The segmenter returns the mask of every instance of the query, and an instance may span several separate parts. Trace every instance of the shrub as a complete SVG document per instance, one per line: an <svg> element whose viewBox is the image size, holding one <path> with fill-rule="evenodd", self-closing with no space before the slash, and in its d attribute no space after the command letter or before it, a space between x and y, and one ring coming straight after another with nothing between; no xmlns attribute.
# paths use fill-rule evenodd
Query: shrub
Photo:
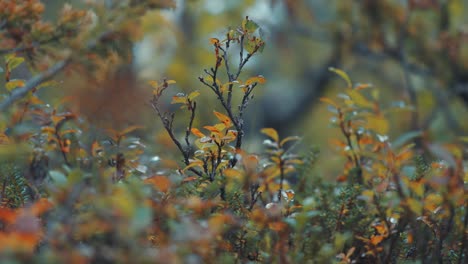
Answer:
<svg viewBox="0 0 468 264"><path fill-rule="evenodd" d="M30 262L159 262L163 263L194 262L213 262L346 263L393 263L409 261L463 263L465 259L467 214L465 196L466 161L463 157L464 139L447 146L431 142L419 132L409 132L394 140L388 136L388 113L414 111L410 106L393 107L379 98L379 90L367 84L354 84L344 71L333 68L329 69L346 81L346 86L336 99L322 98L322 102L329 105L332 126L342 132L342 138L330 139L337 155L344 157L343 172L335 182L326 181L316 174L318 150L311 146L308 151L300 150L301 137L281 137L274 128L263 128L260 132L265 136L263 153L248 153L245 149L245 110L254 98L254 91L267 82L261 75L243 77L244 66L265 48L257 23L246 17L238 27L228 30L223 38L210 38L214 62L198 79L203 88L186 94L174 92L170 102L180 108L173 111L165 104L168 91L174 89L174 80L149 81L153 93L149 103L178 151L177 168L154 168L140 138L134 136L142 127L134 125L121 129L109 129L103 133L93 132L80 114L70 110L64 102L50 106L35 93L42 86L59 84L44 82L56 73L48 70L29 81L8 79L10 75L25 59L8 51L4 75L8 92L0 104L1 109L13 108L3 117L0 155L5 164L0 169L0 259ZM85 15L81 12L66 10L54 33L68 32L61 37L75 39L74 23ZM219 106L212 116L198 116L197 96L204 93L214 95ZM114 55L107 53L106 35L95 44L82 47L77 54L89 52L105 57ZM27 30L37 17L28 20L9 16L8 27L17 22L21 31ZM71 56L52 68L58 71L76 59ZM35 8L40 15L39 2L31 1L17 8ZM175 112L182 112L186 122L181 130ZM135 1L130 13L140 12L142 7ZM120 30L110 36L128 39ZM142 1L146 6L160 1ZM0 1L1 5L14 5L10 2ZM105 67L97 62L95 67Z"/></svg>

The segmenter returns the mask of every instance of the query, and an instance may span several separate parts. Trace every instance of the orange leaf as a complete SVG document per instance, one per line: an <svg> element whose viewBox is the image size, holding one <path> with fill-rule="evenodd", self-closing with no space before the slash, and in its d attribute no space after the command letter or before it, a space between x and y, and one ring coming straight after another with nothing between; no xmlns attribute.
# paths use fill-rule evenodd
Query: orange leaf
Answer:
<svg viewBox="0 0 468 264"><path fill-rule="evenodd" d="M205 136L200 130L196 128L192 128L191 131L194 135L200 138L206 137Z"/></svg>
<svg viewBox="0 0 468 264"><path fill-rule="evenodd" d="M336 103L332 100L326 97L322 97L321 99L320 97L320 101L324 103L326 103L338 109L339 107L337 103Z"/></svg>
<svg viewBox="0 0 468 264"><path fill-rule="evenodd" d="M273 223L269 223L268 226L271 230L277 231L277 232L285 230L287 226L287 224L283 222L271 222Z"/></svg>
<svg viewBox="0 0 468 264"><path fill-rule="evenodd" d="M53 208L53 204L47 199L45 198L41 198L41 199L34 203L31 207L31 211L33 215L38 216L48 211Z"/></svg>
<svg viewBox="0 0 468 264"><path fill-rule="evenodd" d="M220 122L221 121L226 127L227 128L228 128L232 126L232 124L231 120L228 116L216 111L213 111L216 116Z"/></svg>
<svg viewBox="0 0 468 264"><path fill-rule="evenodd" d="M143 126L135 125L133 126L131 126L119 132L119 136L120 135L122 136L132 132L135 130L144 128Z"/></svg>
<svg viewBox="0 0 468 264"><path fill-rule="evenodd" d="M385 236L377 235L373 236L375 235L371 236L370 243L374 245L377 245L383 241L384 237Z"/></svg>
<svg viewBox="0 0 468 264"><path fill-rule="evenodd" d="M171 185L171 182L168 177L160 175L157 175L153 176L144 180L144 183L149 184L150 184L157 189L163 192L167 192L169 189Z"/></svg>
<svg viewBox="0 0 468 264"><path fill-rule="evenodd" d="M188 182L194 181L198 178L195 176L189 176L191 177L187 177L182 180L183 183Z"/></svg>
<svg viewBox="0 0 468 264"><path fill-rule="evenodd" d="M91 152L92 156L96 157L96 156L100 155L101 152L102 154L103 149L96 140L92 144L91 148Z"/></svg>
<svg viewBox="0 0 468 264"><path fill-rule="evenodd" d="M219 39L215 38L210 38L210 43L214 45L218 45L219 43Z"/></svg>
<svg viewBox="0 0 468 264"><path fill-rule="evenodd" d="M255 83L258 83L263 84L267 81L266 80L263 76L259 75L258 76L252 77L247 80L246 81L244 85L246 86L251 85Z"/></svg>
<svg viewBox="0 0 468 264"><path fill-rule="evenodd" d="M15 220L17 216L17 212L13 210L8 208L0 207L0 220L3 221L7 223L13 223Z"/></svg>

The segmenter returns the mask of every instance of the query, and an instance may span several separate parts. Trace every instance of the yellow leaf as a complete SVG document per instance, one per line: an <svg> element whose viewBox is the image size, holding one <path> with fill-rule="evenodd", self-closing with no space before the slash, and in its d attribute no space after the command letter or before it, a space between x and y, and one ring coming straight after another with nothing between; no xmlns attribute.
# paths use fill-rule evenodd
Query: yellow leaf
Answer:
<svg viewBox="0 0 468 264"><path fill-rule="evenodd" d="M225 169L223 172L224 175L229 178L237 178L241 179L243 175L241 171L237 170L238 169L228 168L230 169Z"/></svg>
<svg viewBox="0 0 468 264"><path fill-rule="evenodd" d="M23 87L25 85L25 81L20 79L14 79L12 80L11 80L5 84L5 88L9 91L11 91L19 87Z"/></svg>
<svg viewBox="0 0 468 264"><path fill-rule="evenodd" d="M193 99L194 99L200 95L200 92L198 91L193 91L195 92L191 92L187 97L189 100L193 101Z"/></svg>
<svg viewBox="0 0 468 264"><path fill-rule="evenodd" d="M188 165L181 171L185 171L189 169L189 168L198 167L203 168L203 161L201 160L195 159L190 161L189 165Z"/></svg>
<svg viewBox="0 0 468 264"><path fill-rule="evenodd" d="M262 131L261 132L266 135L272 139L276 142L280 141L279 140L279 136L276 130L272 128L264 128L260 130Z"/></svg>
<svg viewBox="0 0 468 264"><path fill-rule="evenodd" d="M224 84L220 87L220 92L223 93L228 90L228 88L229 86L239 82L237 79L236 81L230 82L228 82Z"/></svg>
<svg viewBox="0 0 468 264"><path fill-rule="evenodd" d="M37 89L45 87L53 87L58 85L58 82L54 80L52 80L44 82L37 86Z"/></svg>
<svg viewBox="0 0 468 264"><path fill-rule="evenodd" d="M167 80L166 83L169 84L174 84L177 82L174 80Z"/></svg>
<svg viewBox="0 0 468 264"><path fill-rule="evenodd" d="M433 193L427 196L424 201L424 208L429 211L432 212L434 212L435 211L437 207L441 205L443 201L443 197L439 194Z"/></svg>
<svg viewBox="0 0 468 264"><path fill-rule="evenodd" d="M329 70L335 73L345 80L347 84L347 88L351 89L352 87L352 83L348 75L343 70L337 69L333 67L329 67Z"/></svg>
<svg viewBox="0 0 468 264"><path fill-rule="evenodd" d="M373 104L362 95L359 91L355 90L350 90L346 92L350 97L352 102L358 106L361 107L368 108L372 108Z"/></svg>
<svg viewBox="0 0 468 264"><path fill-rule="evenodd" d="M122 136L132 132L135 130L144 128L143 126L135 125L133 126L131 126L119 132L119 135Z"/></svg>
<svg viewBox="0 0 468 264"><path fill-rule="evenodd" d="M187 102L187 97L185 96L176 96L178 95L172 97L171 105L172 104L186 104Z"/></svg>
<svg viewBox="0 0 468 264"><path fill-rule="evenodd" d="M336 103L332 100L328 98L324 97L320 98L320 101L324 103L326 103L338 109L339 107L337 103Z"/></svg>
<svg viewBox="0 0 468 264"><path fill-rule="evenodd" d="M8 69L11 71L17 67L22 63L23 63L25 59L22 57L16 57L16 56L14 53L13 55L7 56L6 61L7 59Z"/></svg>
<svg viewBox="0 0 468 264"><path fill-rule="evenodd" d="M42 133L55 134L55 130L56 131L54 127L46 126L48 127L42 127L41 130Z"/></svg>
<svg viewBox="0 0 468 264"><path fill-rule="evenodd" d="M158 88L158 84L159 85L157 81L153 80L152 80L148 82L153 88Z"/></svg>
<svg viewBox="0 0 468 264"><path fill-rule="evenodd" d="M290 141L296 141L300 139L300 137L296 136L290 136L285 138L280 142L280 146L283 147L283 145Z"/></svg>
<svg viewBox="0 0 468 264"><path fill-rule="evenodd" d="M418 216L422 214L423 205L422 205L420 201L417 200L412 198L408 198L406 202L408 206L411 210L412 211Z"/></svg>
<svg viewBox="0 0 468 264"><path fill-rule="evenodd" d="M388 133L389 125L388 120L386 119L382 116L368 116L366 117L367 121L367 125L369 129L373 130L379 134L381 135L385 135Z"/></svg>

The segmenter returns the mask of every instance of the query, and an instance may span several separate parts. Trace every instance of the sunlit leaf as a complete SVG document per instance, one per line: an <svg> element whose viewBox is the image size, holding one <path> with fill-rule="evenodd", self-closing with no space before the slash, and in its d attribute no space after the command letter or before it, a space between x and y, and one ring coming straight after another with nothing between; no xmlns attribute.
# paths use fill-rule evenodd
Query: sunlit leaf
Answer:
<svg viewBox="0 0 468 264"><path fill-rule="evenodd" d="M94 141L91 146L91 155L95 157L96 157L102 154L103 150L103 149L97 141Z"/></svg>
<svg viewBox="0 0 468 264"><path fill-rule="evenodd" d="M184 182L190 182L194 181L198 179L198 177L194 176L189 176L191 177L187 177L182 180L182 182L186 183Z"/></svg>
<svg viewBox="0 0 468 264"><path fill-rule="evenodd" d="M245 84L246 86L256 83L264 84L266 81L266 79L261 75L257 75L259 76L255 76L250 78L245 81Z"/></svg>
<svg viewBox="0 0 468 264"><path fill-rule="evenodd" d="M7 58L8 69L11 71L16 68L26 60L22 57L17 57L13 55L13 56Z"/></svg>
<svg viewBox="0 0 468 264"><path fill-rule="evenodd" d="M333 67L329 67L329 70L335 73L340 76L340 77L346 81L347 87L347 88L351 89L352 88L352 84L351 80L347 74L347 73L342 70Z"/></svg>
<svg viewBox="0 0 468 264"><path fill-rule="evenodd" d="M411 210L412 211L417 215L421 215L422 214L423 204L419 200L412 198L407 198L406 203Z"/></svg>
<svg viewBox="0 0 468 264"><path fill-rule="evenodd" d="M200 95L200 92L198 91L193 91L195 92L191 92L187 97L190 101L194 101L192 100L194 99Z"/></svg>
<svg viewBox="0 0 468 264"><path fill-rule="evenodd" d="M205 136L199 129L195 128L191 128L191 132L196 136L200 138L206 137Z"/></svg>
<svg viewBox="0 0 468 264"><path fill-rule="evenodd" d="M6 83L5 86L6 90L10 91L10 92L15 89L19 87L23 87L25 85L25 81L20 79L13 79Z"/></svg>
<svg viewBox="0 0 468 264"><path fill-rule="evenodd" d="M282 140L281 139L280 146L282 147L287 143L291 141L296 141L301 139L300 137L296 136L291 136L287 137Z"/></svg>
<svg viewBox="0 0 468 264"><path fill-rule="evenodd" d="M366 117L367 121L367 127L372 130L381 135L385 135L388 133L389 127L389 123L387 119L385 117L381 116L372 116L370 115Z"/></svg>
<svg viewBox="0 0 468 264"><path fill-rule="evenodd" d="M133 126L128 127L118 133L122 136L130 133L138 129L142 129L145 127L137 125L133 125Z"/></svg>
<svg viewBox="0 0 468 264"><path fill-rule="evenodd" d="M54 87L58 85L59 84L58 82L54 80L49 80L51 81L47 81L42 83L36 87L37 89L45 87Z"/></svg>
<svg viewBox="0 0 468 264"><path fill-rule="evenodd" d="M158 82L154 80L150 80L148 83L154 88L158 88L159 86Z"/></svg>
<svg viewBox="0 0 468 264"><path fill-rule="evenodd" d="M172 104L187 104L187 97L184 95L176 95L172 97L171 105Z"/></svg>
<svg viewBox="0 0 468 264"><path fill-rule="evenodd" d="M351 101L358 106L364 108L372 108L373 104L368 100L358 91L353 89L354 90L348 90L347 93L350 97Z"/></svg>
<svg viewBox="0 0 468 264"><path fill-rule="evenodd" d="M218 40L220 39L214 38L210 38L210 43L213 45L218 45L220 41Z"/></svg>
<svg viewBox="0 0 468 264"><path fill-rule="evenodd" d="M216 111L213 111L213 112L218 119L220 121L224 124L226 128L230 128L232 126L232 122L230 118L226 115Z"/></svg>
<svg viewBox="0 0 468 264"><path fill-rule="evenodd" d="M339 107L337 103L336 103L332 100L326 97L322 97L321 96L320 101L328 104L336 108L337 110Z"/></svg>
<svg viewBox="0 0 468 264"><path fill-rule="evenodd" d="M279 136L276 130L272 128L263 128L262 130L261 128L261 133L265 134L266 135L272 139L276 142L280 141L279 140Z"/></svg>
<svg viewBox="0 0 468 264"><path fill-rule="evenodd" d="M243 175L241 171L237 170L238 169L228 168L230 169L225 169L223 172L224 175L229 178L240 178L238 179L242 178L242 174Z"/></svg>

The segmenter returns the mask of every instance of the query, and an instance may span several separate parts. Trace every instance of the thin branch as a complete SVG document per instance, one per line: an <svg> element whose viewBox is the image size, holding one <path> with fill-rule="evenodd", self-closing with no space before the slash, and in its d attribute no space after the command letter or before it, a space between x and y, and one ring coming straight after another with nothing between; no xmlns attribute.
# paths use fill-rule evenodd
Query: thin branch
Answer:
<svg viewBox="0 0 468 264"><path fill-rule="evenodd" d="M15 102L23 97L29 92L42 83L51 79L67 66L72 60L71 56L58 62L44 72L40 73L28 80L24 87L14 89L10 96L3 100L0 104L0 111L4 111L11 105ZM116 33L112 31L108 31L103 33L97 38L91 41L86 45L86 49L92 49L97 46L98 43L107 39L108 38L113 36Z"/></svg>
<svg viewBox="0 0 468 264"><path fill-rule="evenodd" d="M57 63L48 69L44 72L33 77L27 82L25 86L13 90L10 96L1 102L0 103L0 111L4 111L11 105L16 101L23 97L29 92L42 83L52 78L68 65L72 59L68 58Z"/></svg>

